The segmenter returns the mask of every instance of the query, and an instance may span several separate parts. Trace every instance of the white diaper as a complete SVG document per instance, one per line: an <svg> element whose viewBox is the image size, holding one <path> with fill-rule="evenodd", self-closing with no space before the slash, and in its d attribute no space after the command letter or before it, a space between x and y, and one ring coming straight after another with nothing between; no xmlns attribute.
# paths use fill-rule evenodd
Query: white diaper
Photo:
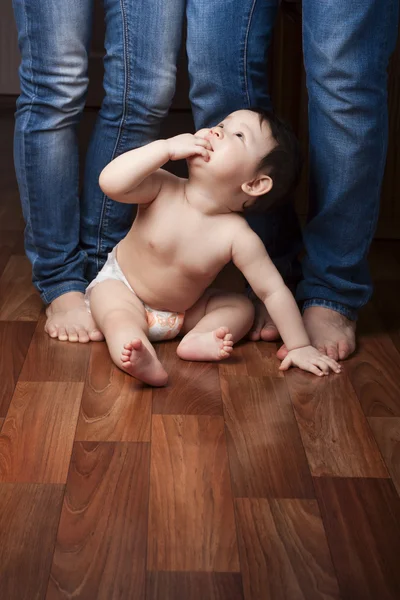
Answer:
<svg viewBox="0 0 400 600"><path fill-rule="evenodd" d="M179 313L167 311L161 311L150 307L141 300L146 312L146 316L149 328L149 332L148 336L150 341L159 341L168 339L172 339L178 335L182 327L184 319L184 313ZM132 288L122 271L117 260L116 251L117 245L109 254L105 264L94 280L90 283L85 292L85 303L90 312L90 300L91 292L97 284L109 280L117 280L123 282L133 294L138 297Z"/></svg>

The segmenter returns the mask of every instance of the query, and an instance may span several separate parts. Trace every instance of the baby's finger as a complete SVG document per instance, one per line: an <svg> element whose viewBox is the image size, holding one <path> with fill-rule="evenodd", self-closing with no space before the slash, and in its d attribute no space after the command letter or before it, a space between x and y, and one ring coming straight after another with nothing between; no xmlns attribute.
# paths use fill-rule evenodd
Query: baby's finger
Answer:
<svg viewBox="0 0 400 600"><path fill-rule="evenodd" d="M315 365L318 366L321 371L326 375L330 374L329 373L329 367L327 363L322 358L315 360Z"/></svg>
<svg viewBox="0 0 400 600"><path fill-rule="evenodd" d="M303 369L307 370L312 373L318 376L323 376L324 374L320 368L317 365L311 364L304 366Z"/></svg>
<svg viewBox="0 0 400 600"><path fill-rule="evenodd" d="M208 150L212 150L212 147L210 141L207 139L195 136L195 141L196 145L200 145L208 149Z"/></svg>
<svg viewBox="0 0 400 600"><path fill-rule="evenodd" d="M279 370L288 370L290 367L292 363L292 360L290 356L286 356L284 360L282 362L279 368Z"/></svg>
<svg viewBox="0 0 400 600"><path fill-rule="evenodd" d="M209 160L209 151L205 148L196 145L193 150L193 155L202 156L206 162L207 161Z"/></svg>
<svg viewBox="0 0 400 600"><path fill-rule="evenodd" d="M323 359L333 372L340 373L341 371L341 365L333 359L327 356L324 356Z"/></svg>

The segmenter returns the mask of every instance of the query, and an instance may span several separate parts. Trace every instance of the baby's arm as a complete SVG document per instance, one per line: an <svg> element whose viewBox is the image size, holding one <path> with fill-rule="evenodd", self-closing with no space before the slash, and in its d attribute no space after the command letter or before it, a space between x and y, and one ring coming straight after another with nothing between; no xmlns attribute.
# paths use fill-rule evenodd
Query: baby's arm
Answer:
<svg viewBox="0 0 400 600"><path fill-rule="evenodd" d="M310 340L304 327L300 312L293 296L269 257L261 240L249 227L246 223L242 223L235 235L232 247L232 258L235 265L240 269L255 293L265 305L268 312L275 324L289 352L282 364L280 369L287 370L292 364L321 376L327 370L326 366L337 372L341 371L340 366L332 359L322 354L311 346Z"/></svg>
<svg viewBox="0 0 400 600"><path fill-rule="evenodd" d="M208 161L208 151L211 147L208 141L190 134L183 134L166 140L159 140L127 152L116 158L104 168L99 177L99 184L104 193L111 198L117 201L126 203L145 204L152 202L157 196L164 181L176 177L160 168L170 160L176 160L196 155L202 155Z"/></svg>

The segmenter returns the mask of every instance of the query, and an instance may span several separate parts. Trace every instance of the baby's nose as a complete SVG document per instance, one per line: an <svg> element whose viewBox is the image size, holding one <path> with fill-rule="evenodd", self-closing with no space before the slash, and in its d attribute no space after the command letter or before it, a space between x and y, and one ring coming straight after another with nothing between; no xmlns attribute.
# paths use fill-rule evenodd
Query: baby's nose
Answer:
<svg viewBox="0 0 400 600"><path fill-rule="evenodd" d="M222 128L218 127L214 128L211 128L210 130L210 134L218 138L222 139L223 137L223 132Z"/></svg>

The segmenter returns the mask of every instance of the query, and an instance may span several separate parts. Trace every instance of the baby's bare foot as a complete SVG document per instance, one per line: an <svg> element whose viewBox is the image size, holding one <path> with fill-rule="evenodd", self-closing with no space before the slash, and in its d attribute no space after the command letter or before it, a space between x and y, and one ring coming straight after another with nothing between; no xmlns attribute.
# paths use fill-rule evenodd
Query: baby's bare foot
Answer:
<svg viewBox="0 0 400 600"><path fill-rule="evenodd" d="M143 344L141 340L137 338L125 344L121 354L121 368L131 375L144 382L152 386L165 386L168 380L168 375L156 357L152 355L149 351Z"/></svg>
<svg viewBox="0 0 400 600"><path fill-rule="evenodd" d="M191 361L219 361L229 357L233 349L232 335L227 327L221 327L213 331L204 333L194 331L187 334L178 347L177 353L180 358Z"/></svg>
<svg viewBox="0 0 400 600"><path fill-rule="evenodd" d="M313 306L308 308L304 311L303 320L305 328L310 338L311 344L321 352L337 361L345 359L354 352L356 346L355 341L355 336L356 322L348 319L339 312L320 306ZM286 346L282 346L278 351L277 356L282 360L287 354Z"/></svg>
<svg viewBox="0 0 400 600"><path fill-rule="evenodd" d="M274 341L280 338L279 333L269 314L268 313L266 308L262 302L257 298L251 295L251 298L255 308L255 316L253 325L248 334L248 338L253 341L263 340L264 341Z"/></svg>
<svg viewBox="0 0 400 600"><path fill-rule="evenodd" d="M57 298L46 309L47 320L45 326L45 330L51 338L57 338L61 341L65 341L86 343L90 341L100 341L104 339L103 335L98 329L84 302L84 295L79 292L69 292Z"/></svg>

